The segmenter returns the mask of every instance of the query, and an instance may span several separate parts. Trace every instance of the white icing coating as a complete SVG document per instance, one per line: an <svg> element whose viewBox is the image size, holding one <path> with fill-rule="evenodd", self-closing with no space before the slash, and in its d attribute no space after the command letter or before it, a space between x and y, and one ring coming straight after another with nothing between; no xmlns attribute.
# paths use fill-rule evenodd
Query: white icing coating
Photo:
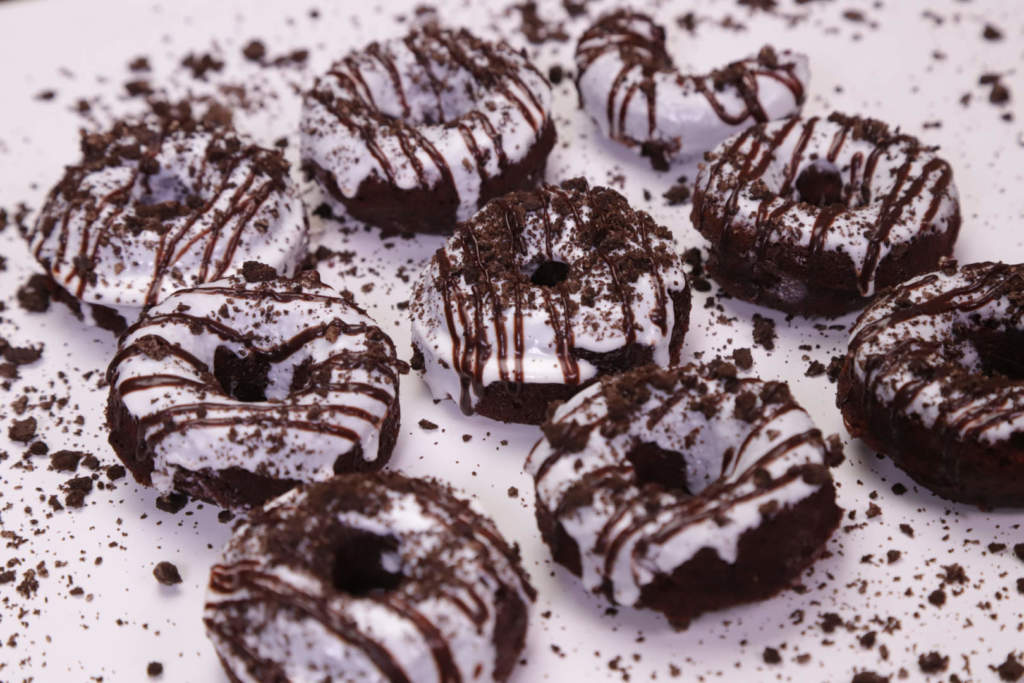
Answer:
<svg viewBox="0 0 1024 683"><path fill-rule="evenodd" d="M808 414L786 396L766 404L762 392L768 384L757 379L742 379L735 394L723 389L723 381L712 379L705 368L688 367L670 371L676 379L672 387L650 385L650 396L623 421L621 430L609 437L602 429L610 419L605 385L614 386L615 378L605 379L587 388L557 409L549 424L590 430L580 451L571 452L553 445L547 436L537 443L527 459L526 470L535 477L537 503L579 546L583 585L593 591L605 590L617 604L636 605L644 586L682 566L704 548L711 548L725 563L736 563L740 537L763 524L766 509L780 511L799 503L825 486L791 474L791 468L826 465L825 447ZM686 488L693 496L639 479L629 455L645 442L682 455L685 462ZM749 422L737 415L736 398L749 393L755 418ZM716 408L710 417L706 415L708 398L714 399ZM765 470L772 478L768 486L757 482Z"/></svg>
<svg viewBox="0 0 1024 683"><path fill-rule="evenodd" d="M1019 296L1024 289L1024 273L1019 266L983 263L968 265L952 272L937 271L916 278L890 291L867 308L851 332L850 360L855 379L884 406L917 417L925 428L991 445L1006 442L1015 433L1024 432L1024 386L1019 382L985 382L985 392L975 383L965 385L957 381L972 375L986 381L982 359L971 338L970 330L1000 331L1019 334L1024 330ZM922 375L921 367L930 369L927 377Z"/></svg>
<svg viewBox="0 0 1024 683"><path fill-rule="evenodd" d="M476 226L514 209L516 198L493 201L471 221L460 226L421 273L414 288L411 305L413 346L424 355L423 375L435 399L452 398L475 406L481 388L500 381L527 384L581 384L598 375L598 367L572 352L576 376L571 378L560 344L595 353L610 353L631 342L652 349L654 362L664 367L679 360L672 357L671 334L677 323L685 326L688 320L676 321L672 295L689 297L687 279L675 252L671 234L653 223L646 214L632 212L621 196L603 187L588 191L614 194L635 228L627 243L618 245L601 258L581 238L581 233L594 219L591 195L547 186L530 195L543 199L540 205L522 214L521 250L498 257L513 259L514 263L489 267L492 290L463 276L444 278L441 269L456 273L476 264L475 247L469 246ZM581 286L546 287L532 284L529 277L542 262L568 263L570 277ZM627 285L626 305L612 270L619 259L651 254L649 270ZM478 338L491 349L489 355L462 357L466 350L475 348ZM513 283L499 273L502 266L513 268L523 276ZM575 207L575 212L552 208L551 201L564 203L568 198ZM517 378L516 340L521 339L521 377ZM505 301L496 315L495 298Z"/></svg>
<svg viewBox="0 0 1024 683"><path fill-rule="evenodd" d="M958 193L948 164L911 136L887 134L881 143L857 134L857 127L880 125L869 120L834 116L827 118L787 119L753 127L721 143L702 164L695 182L695 222L723 223L721 239L730 257L753 263L774 249L792 250L804 273L818 262L833 264L835 287L853 290L865 298L874 295L880 266L890 254L899 255L921 238L958 231L960 222ZM804 169L815 162L832 164L843 182L841 202L823 208L801 201L795 185ZM779 269L774 296L795 305L808 293L800 272ZM730 231L742 237L726 238Z"/></svg>
<svg viewBox="0 0 1024 683"><path fill-rule="evenodd" d="M305 97L301 125L301 154L304 161L311 162L332 175L337 189L347 199L355 198L365 180L373 178L404 190L430 190L440 185L452 185L457 199L456 220L468 219L481 203L481 180L498 177L507 166L523 160L550 121L550 85L525 57L504 43L493 44L477 40L467 33L434 30L415 31L406 37L373 44L336 62ZM347 211L328 190L324 197L343 216Z"/></svg>
<svg viewBox="0 0 1024 683"><path fill-rule="evenodd" d="M32 252L56 282L85 303L110 307L124 313L130 325L144 306L158 303L177 290L235 274L247 260L256 260L291 275L306 253L308 227L304 209L280 153L240 143L232 132L191 129L151 116L140 120L116 125L102 154L121 148L141 147L141 157L122 156L113 164L99 164L89 155L82 165L68 168L63 180L52 191L35 224L26 235ZM163 202L183 203L193 202L184 213L154 218L156 206Z"/></svg>
<svg viewBox="0 0 1024 683"><path fill-rule="evenodd" d="M800 111L809 78L808 60L805 55L786 51L772 53L774 60L749 57L709 74L692 75L680 73L666 51L664 30L645 15L628 12L618 12L601 19L582 36L576 48L577 84L583 108L610 138L650 154L644 147L652 146L667 159L696 155L708 150L730 135L752 124L791 115Z"/></svg>
<svg viewBox="0 0 1024 683"><path fill-rule="evenodd" d="M296 489L270 503L254 522L240 528L225 548L212 574L205 612L207 632L226 667L243 682L264 680L249 670L241 649L254 658L279 664L287 673L288 681L318 683L323 680L389 682L388 667L393 667L415 683L457 681L442 669L445 656L461 680L495 680L496 642L516 636L510 632L499 633L499 604L506 592L517 595L525 607L533 600L532 591L492 522L451 497L447 491L427 484L413 492L376 485L374 511L346 510L329 514L309 502L306 488ZM310 564L311 548L326 533L339 526L397 540L397 548L385 562L385 568L402 573L402 583L385 593L354 594L338 589ZM291 558L271 558L267 540L282 523L307 519ZM299 602L286 596L298 593L303 601L320 605L333 623L347 622L358 637L378 646L383 655L376 660L351 636L339 629L325 627L324 620L308 610L303 612L281 607ZM254 595L253 582L272 592L272 597ZM436 630L436 637L428 635L423 624Z"/></svg>
<svg viewBox="0 0 1024 683"><path fill-rule="evenodd" d="M119 350L108 372L112 393L137 428L137 447L130 459L152 457L151 484L163 492L173 490L175 473L181 470L219 472L233 467L280 480L316 481L332 477L340 455L371 463L390 454L380 452L381 429L387 419L396 415L399 364L391 341L364 312L308 272L294 280L248 283L238 276L176 293L150 310L120 339ZM233 398L214 377L218 348L244 358L264 354L270 361L264 400L249 402Z"/></svg>

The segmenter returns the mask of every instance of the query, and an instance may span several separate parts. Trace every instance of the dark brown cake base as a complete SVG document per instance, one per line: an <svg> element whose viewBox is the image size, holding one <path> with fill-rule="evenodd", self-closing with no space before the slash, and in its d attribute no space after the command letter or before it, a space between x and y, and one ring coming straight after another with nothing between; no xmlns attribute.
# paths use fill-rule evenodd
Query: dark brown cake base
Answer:
<svg viewBox="0 0 1024 683"><path fill-rule="evenodd" d="M273 478L236 467L231 467L219 470L207 468L195 471L177 468L173 476L174 489L189 496L227 508L249 508L256 507L302 483L298 480ZM141 439L137 421L130 414L115 391L110 391L106 413L110 431L109 441L117 456L140 484L152 487L153 455L145 441ZM400 404L396 396L388 408L381 426L377 458L372 461L364 460L359 443L336 459L334 466L334 473L379 471L389 460L397 440L400 421Z"/></svg>
<svg viewBox="0 0 1024 683"><path fill-rule="evenodd" d="M345 197L339 189L334 175L313 162L307 162L306 168L332 198L344 205L351 217L381 228L384 234L412 232L434 234L450 234L455 226L459 197L454 186L440 182L430 189L419 188L403 189L373 176L362 182L353 198ZM535 187L543 178L547 158L556 141L555 125L549 119L540 132L534 145L520 161L508 165L497 175L483 180L477 205L482 206L491 199L513 191Z"/></svg>
<svg viewBox="0 0 1024 683"><path fill-rule="evenodd" d="M721 236L725 227L717 216L698 212L697 206L701 200L695 197L693 218L698 231L710 240L708 272L724 291L737 298L793 314L811 317L835 317L863 308L871 299L860 294L857 283L857 274L850 260L831 258L825 253L809 267L801 262L802 254L788 253L782 249L768 250L756 261L736 255L728 245L721 245ZM943 233L925 236L914 241L908 248L892 251L879 263L876 280L876 292L934 268L942 258L951 255L958 233L958 227ZM755 229L731 226L729 230L738 234L753 233ZM959 217L953 222L959 226Z"/></svg>
<svg viewBox="0 0 1024 683"><path fill-rule="evenodd" d="M497 382L471 389L468 383L464 387L465 397L452 397L461 403L464 413L468 407L471 412L502 422L539 425L547 419L551 405L565 401L603 376L615 374L651 363L653 359L653 350L649 347L634 344L608 353L598 354L580 349L573 349L574 358L587 361L598 367L598 374L587 382L573 385L561 383L525 383ZM688 328L691 303L689 289L681 292L670 292L675 322L670 337L670 364L679 364L683 342ZM413 368L422 363L422 352L413 346ZM470 406L471 399L476 401Z"/></svg>
<svg viewBox="0 0 1024 683"><path fill-rule="evenodd" d="M1022 507L1024 503L1024 444L1013 445L1014 439L994 446L965 441L940 429L926 428L917 418L901 413L896 413L876 400L854 376L851 360L847 359L838 382L837 404L842 412L847 429L853 437L861 439L873 449L885 454L914 480L938 495L949 500L974 504L982 508L1005 506Z"/></svg>

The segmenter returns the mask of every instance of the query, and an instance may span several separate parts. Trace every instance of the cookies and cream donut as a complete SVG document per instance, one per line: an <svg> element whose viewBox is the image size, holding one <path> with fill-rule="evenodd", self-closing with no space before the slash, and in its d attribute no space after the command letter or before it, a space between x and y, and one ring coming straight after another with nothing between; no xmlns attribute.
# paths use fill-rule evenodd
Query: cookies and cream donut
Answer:
<svg viewBox="0 0 1024 683"><path fill-rule="evenodd" d="M231 508L256 505L302 481L321 480L342 472L380 469L391 456L399 424L398 381L406 366L397 359L392 341L358 306L321 282L315 271L304 271L294 279L278 278L270 267L248 261L241 275L177 292L149 310L123 335L108 371L110 444L137 480L165 492L175 490Z"/></svg>
<svg viewBox="0 0 1024 683"><path fill-rule="evenodd" d="M886 291L862 314L853 329L847 357L838 383L838 402L850 433L889 457L919 483L945 498L987 506L1024 506L1024 269L1024 265L977 263L957 268L954 263Z"/></svg>
<svg viewBox="0 0 1024 683"><path fill-rule="evenodd" d="M51 191L33 226L25 233L32 252L54 281L83 303L96 323L116 331L133 322L143 307L165 300L172 292L238 273L244 261L257 260L290 275L305 256L308 230L304 209L289 175L288 165L280 153L241 141L232 130L196 122L188 105L179 105L133 120L120 121L104 134L83 134L81 162L66 169L63 178Z"/></svg>
<svg viewBox="0 0 1024 683"><path fill-rule="evenodd" d="M390 231L450 233L457 221L467 219L490 198L533 185L542 178L546 160L556 138L550 111L550 84L524 56L504 43L482 41L465 30L453 31L430 26L414 30L403 38L372 44L341 59L318 79L304 101L301 125L303 162L320 183L327 201L341 215L347 214Z"/></svg>
<svg viewBox="0 0 1024 683"><path fill-rule="evenodd" d="M581 36L576 49L577 83L581 104L606 135L643 153L657 170L666 170L671 159L706 152L728 136L748 126L797 113L802 106L809 77L807 56L765 46L758 55L739 60L707 74L682 74L667 50L665 31L648 16L623 9L602 17Z"/></svg>
<svg viewBox="0 0 1024 683"><path fill-rule="evenodd" d="M541 532L555 560L580 577L586 589L605 594L612 602L658 610L680 627L702 612L769 597L786 586L814 560L837 525L840 515L828 466L842 455L836 439L828 447L806 412L793 399L786 384L738 377L736 367L719 360L706 365L665 369L649 366L601 379L559 407L542 427L544 435L529 455L526 468L536 481L536 513Z"/></svg>
<svg viewBox="0 0 1024 683"><path fill-rule="evenodd" d="M517 555L490 520L437 481L407 478L395 473L347 475L297 488L256 511L234 534L211 571L203 622L231 681L354 681L390 683L453 683L457 681L501 681L507 679L524 647L530 605L535 595Z"/></svg>
<svg viewBox="0 0 1024 683"><path fill-rule="evenodd" d="M493 200L469 221L460 224L446 244L437 251L415 284L411 306L414 367L421 371L435 398L455 398L465 414L476 413L507 422L541 423L550 401L566 399L596 377L646 363L673 364L679 360L690 311L690 292L670 232L643 212L633 210L623 196L605 187L589 187L583 179L578 179L512 194Z"/></svg>
<svg viewBox="0 0 1024 683"><path fill-rule="evenodd" d="M724 289L735 296L792 313L833 316L861 307L876 291L935 268L941 258L951 253L961 225L958 195L949 164L913 137L893 131L879 121L834 113L826 118L793 118L754 126L726 141L706 156L694 186L692 220L696 229L710 241L709 271Z"/></svg>

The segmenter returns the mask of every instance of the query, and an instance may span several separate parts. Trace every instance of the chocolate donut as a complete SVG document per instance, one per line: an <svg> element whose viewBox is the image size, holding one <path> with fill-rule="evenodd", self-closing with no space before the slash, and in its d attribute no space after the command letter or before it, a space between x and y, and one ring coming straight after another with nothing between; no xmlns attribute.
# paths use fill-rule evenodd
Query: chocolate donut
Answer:
<svg viewBox="0 0 1024 683"><path fill-rule="evenodd" d="M861 316L854 327L846 360L839 379L837 400L850 433L889 457L915 480L944 498L990 507L1024 505L1024 269L1024 265L977 263L958 268L953 264L885 291Z"/></svg>
<svg viewBox="0 0 1024 683"><path fill-rule="evenodd" d="M353 681L407 683L506 680L524 646L530 604L535 596L515 550L506 543L493 523L444 485L432 480L415 480L392 472L345 476L297 488L259 510L235 533L211 571L204 621L209 635L231 681Z"/></svg>
<svg viewBox="0 0 1024 683"><path fill-rule="evenodd" d="M327 201L341 216L345 213L389 231L450 233L458 220L466 220L490 198L535 185L541 177L556 136L550 113L550 84L523 55L504 43L491 44L463 30L455 31L429 27L413 31L404 38L372 44L337 61L305 97L301 123L303 164L318 179Z"/></svg>
<svg viewBox="0 0 1024 683"><path fill-rule="evenodd" d="M83 161L67 168L61 181L51 191L35 223L25 234L33 254L56 283L82 302L95 323L118 332L137 318L142 308L162 301L172 292L237 273L245 261L257 260L291 274L305 255L308 229L304 209L289 175L289 166L280 153L243 142L231 130L195 121L188 106L162 107L159 113L117 123L105 134L84 134L81 143Z"/></svg>
<svg viewBox="0 0 1024 683"><path fill-rule="evenodd" d="M706 74L682 74L666 49L665 30L646 15L622 9L601 18L582 35L576 47L577 84L581 105L609 138L639 150L659 170L666 170L672 159L706 152L731 134L751 125L798 113L803 103L809 74L806 55L765 47L757 54Z"/></svg>
<svg viewBox="0 0 1024 683"><path fill-rule="evenodd" d="M493 200L470 221L460 224L445 246L437 251L414 286L412 305L413 366L421 371L435 398L456 398L465 414L478 413L499 421L537 424L544 420L549 402L567 399L596 377L652 362L665 365L678 363L689 317L690 297L687 281L670 232L642 212L633 210L622 195L606 187L590 187L580 178L510 195Z"/></svg>
<svg viewBox="0 0 1024 683"><path fill-rule="evenodd" d="M818 556L841 516L828 466L842 454L836 439L828 448L806 412L795 403L786 384L738 377L734 365L716 360L708 365L663 369L651 366L600 380L558 408L542 429L544 436L530 453L525 469L535 477L537 522L555 560L580 577L586 589L605 594L614 603L658 610L679 627L707 611L770 597L790 583Z"/></svg>
<svg viewBox="0 0 1024 683"><path fill-rule="evenodd" d="M695 183L692 214L693 226L710 241L709 272L733 296L795 314L835 316L860 307L875 291L935 268L941 258L951 253L960 228L959 200L949 164L913 137L893 131L879 121L834 113L827 118L794 118L755 126L726 141L707 156Z"/></svg>
<svg viewBox="0 0 1024 683"><path fill-rule="evenodd" d="M304 271L295 279L276 278L273 269L249 261L241 275L178 292L150 309L123 335L107 373L110 388L107 412L112 447L137 480L165 492L175 490L227 507L255 506L303 481L321 480L343 472L373 470L382 467L391 456L399 425L398 376L407 369L396 356L392 341L358 306L321 282L315 271Z"/></svg>

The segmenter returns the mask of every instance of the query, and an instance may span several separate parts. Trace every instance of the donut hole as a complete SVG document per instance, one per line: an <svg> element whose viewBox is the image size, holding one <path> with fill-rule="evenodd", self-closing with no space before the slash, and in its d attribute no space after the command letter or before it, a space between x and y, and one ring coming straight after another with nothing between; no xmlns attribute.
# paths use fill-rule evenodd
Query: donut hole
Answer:
<svg viewBox="0 0 1024 683"><path fill-rule="evenodd" d="M681 492L688 496L694 494L690 490L687 480L687 461L685 456L679 452L665 449L652 442L641 442L630 450L626 456L633 467L636 478L639 483L655 485L664 489Z"/></svg>
<svg viewBox="0 0 1024 683"><path fill-rule="evenodd" d="M806 165L798 174L795 184L800 201L820 207L838 204L844 204L843 198L845 189L840 170L835 164L823 158L819 158Z"/></svg>
<svg viewBox="0 0 1024 683"><path fill-rule="evenodd" d="M333 561L331 572L332 584L337 591L356 596L365 595L375 590L389 591L398 588L404 577L401 571L401 559L397 552L399 544L394 536L377 534L366 530L344 527L334 540Z"/></svg>
<svg viewBox="0 0 1024 683"><path fill-rule="evenodd" d="M567 263L555 260L547 260L538 264L532 271L530 275L530 280L534 285L549 287L554 287L563 282L568 278L570 267Z"/></svg>
<svg viewBox="0 0 1024 683"><path fill-rule="evenodd" d="M1024 381L1024 332L1015 330L993 329L974 330L968 337L978 354L982 373L989 377L1001 377L1016 381Z"/></svg>
<svg viewBox="0 0 1024 683"><path fill-rule="evenodd" d="M214 355L213 374L224 393L236 400L243 402L258 402L267 400L267 391L271 362L255 354L240 356L224 345L216 347Z"/></svg>

